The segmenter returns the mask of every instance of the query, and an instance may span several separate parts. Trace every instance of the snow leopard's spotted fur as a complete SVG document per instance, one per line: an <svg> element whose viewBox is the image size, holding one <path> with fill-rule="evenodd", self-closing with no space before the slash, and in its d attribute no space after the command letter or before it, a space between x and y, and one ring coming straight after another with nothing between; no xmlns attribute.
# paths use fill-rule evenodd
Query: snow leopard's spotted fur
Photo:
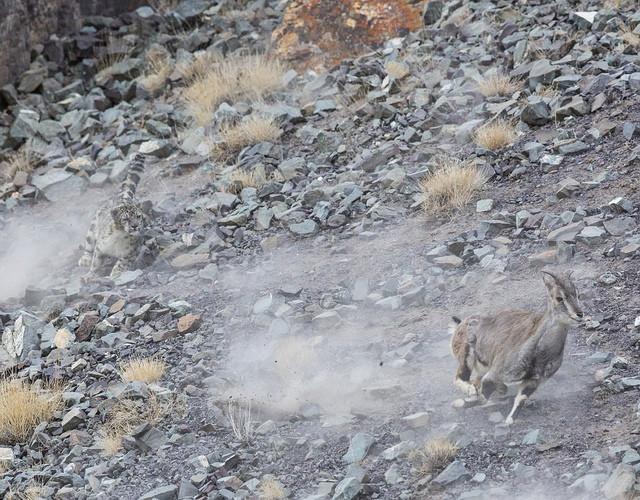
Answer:
<svg viewBox="0 0 640 500"><path fill-rule="evenodd" d="M121 186L118 197L103 204L97 211L88 230L84 254L78 262L79 266L89 267L89 272L83 277L84 281L97 277L100 269L106 258L117 259L110 273L110 277L116 277L128 270L132 262L136 259L142 243L142 237L147 221L146 216L134 199L135 190L140 179L140 174L144 168L144 156L140 154L135 154L127 175Z"/></svg>

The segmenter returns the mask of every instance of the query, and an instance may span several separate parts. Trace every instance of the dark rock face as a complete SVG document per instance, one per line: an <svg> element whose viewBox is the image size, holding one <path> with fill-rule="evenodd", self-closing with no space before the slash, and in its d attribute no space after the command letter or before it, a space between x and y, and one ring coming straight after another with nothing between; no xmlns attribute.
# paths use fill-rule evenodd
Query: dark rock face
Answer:
<svg viewBox="0 0 640 500"><path fill-rule="evenodd" d="M73 32L79 27L81 16L101 14L114 15L133 10L145 2L138 0L108 0L104 1L92 0L6 0L0 3L0 86L13 81L29 67L31 50L36 44L46 42L51 34L63 35Z"/></svg>

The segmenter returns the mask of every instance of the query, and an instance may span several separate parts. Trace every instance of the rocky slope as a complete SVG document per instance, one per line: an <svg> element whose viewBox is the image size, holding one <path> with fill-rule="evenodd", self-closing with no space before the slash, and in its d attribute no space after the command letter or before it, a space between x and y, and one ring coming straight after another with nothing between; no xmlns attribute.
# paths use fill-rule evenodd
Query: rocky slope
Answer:
<svg viewBox="0 0 640 500"><path fill-rule="evenodd" d="M13 150L27 151L37 170L16 172L0 187L2 364L5 370L35 383L57 380L64 384L63 406L26 441L0 446L0 494L22 498L37 485L40 498L212 499L495 498L627 498L636 492L639 328L637 194L640 66L640 18L631 2L427 2L424 27L388 41L323 73L291 69L284 76L284 88L262 102L222 102L215 111L216 121L259 113L279 120L283 136L242 149L229 166L216 159L213 126L198 126L184 99L189 64L203 51L226 54L247 50L259 53L271 44L271 33L292 16L283 2L220 3L206 0L186 0L172 10L144 7L116 18L93 16L68 42L38 47L18 84L0 88L5 108L0 118L0 147L8 161ZM502 423L512 400L500 398L481 408L453 410L455 363L449 353L448 318L503 307L543 308L545 299L539 268L573 270L589 318L570 332L563 368L534 394L513 427ZM126 156L141 147L151 153L138 193L151 222L138 268L114 280L81 285L77 250L97 202L114 194L127 168ZM438 168L442 157L461 159L484 170L489 180L473 204L451 216L424 215L420 182ZM166 361L167 371L158 383L123 382L119 370L129 359L148 356ZM514 144L496 151L473 144L476 129L499 118L515 124ZM413 452L434 438L446 438L460 448L452 462L426 472ZM133 422L116 454L106 455L103 438L117 407L129 404ZM477 83L493 71L513 76L520 84L505 96L484 97ZM149 86L149 59L164 53L169 63L158 87ZM237 170L264 174L255 187L230 174Z"/></svg>

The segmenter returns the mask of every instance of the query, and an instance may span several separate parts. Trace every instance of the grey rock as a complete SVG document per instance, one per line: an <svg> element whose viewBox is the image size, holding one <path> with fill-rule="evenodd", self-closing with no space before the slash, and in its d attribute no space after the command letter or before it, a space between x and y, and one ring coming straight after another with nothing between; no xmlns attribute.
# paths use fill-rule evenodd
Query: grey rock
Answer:
<svg viewBox="0 0 640 500"><path fill-rule="evenodd" d="M23 110L25 109L19 111L9 130L9 135L15 139L29 139L36 136L38 129L39 116L36 112L29 110Z"/></svg>
<svg viewBox="0 0 640 500"><path fill-rule="evenodd" d="M625 464L619 464L605 484L602 491L606 499L611 500L621 500L626 499L632 490L635 483L635 470L632 466Z"/></svg>
<svg viewBox="0 0 640 500"><path fill-rule="evenodd" d="M637 227L637 225L634 218L630 217L616 217L612 219L605 220L603 224L605 229L610 235L615 236L621 236L628 232L634 231Z"/></svg>
<svg viewBox="0 0 640 500"><path fill-rule="evenodd" d="M441 486L446 487L457 482L466 481L471 479L471 475L463 462L456 460L444 469L437 477L433 479L433 483Z"/></svg>
<svg viewBox="0 0 640 500"><path fill-rule="evenodd" d="M575 141L568 144L563 145L558 148L558 152L564 155L578 154L589 150L589 145L581 141Z"/></svg>
<svg viewBox="0 0 640 500"><path fill-rule="evenodd" d="M524 445L533 445L537 444L539 437L539 433L540 433L539 429L535 429L535 430L530 431L524 436L521 444Z"/></svg>
<svg viewBox="0 0 640 500"><path fill-rule="evenodd" d="M362 485L360 481L354 477L346 478L339 482L336 486L332 500L352 500L356 498L359 494L362 489Z"/></svg>
<svg viewBox="0 0 640 500"><path fill-rule="evenodd" d="M24 72L21 79L18 87L18 91L26 94L33 93L42 83L46 77L48 72L47 67L40 67L31 69Z"/></svg>
<svg viewBox="0 0 640 500"><path fill-rule="evenodd" d="M606 237L606 231L596 226L590 226L583 229L576 237L576 241L590 245L596 245L601 243L605 241Z"/></svg>
<svg viewBox="0 0 640 500"><path fill-rule="evenodd" d="M498 236L503 230L512 228L513 224L505 221L499 220L491 220L487 221L481 221L478 226L477 231L477 235L478 239L482 240L493 237Z"/></svg>
<svg viewBox="0 0 640 500"><path fill-rule="evenodd" d="M170 485L168 486L164 486L158 487L144 494L137 499L139 500L173 500L177 498L178 492L178 487L174 485Z"/></svg>
<svg viewBox="0 0 640 500"><path fill-rule="evenodd" d="M565 157L561 155L553 155L545 154L540 159L540 163L542 170L546 173L557 172L561 163Z"/></svg>
<svg viewBox="0 0 640 500"><path fill-rule="evenodd" d="M11 327L5 327L2 336L2 345L11 358L16 358L21 361L27 358L28 353L32 350L37 350L40 344L40 340L45 328L45 322L26 314L20 314Z"/></svg>
<svg viewBox="0 0 640 500"><path fill-rule="evenodd" d="M552 65L548 59L541 59L534 62L530 69L528 81L530 90L534 91L538 84L548 85L552 83L560 71L560 67Z"/></svg>
<svg viewBox="0 0 640 500"><path fill-rule="evenodd" d="M319 228L318 224L314 220L306 219L299 223L292 224L289 226L289 230L294 233L300 236L307 237L313 236L318 232Z"/></svg>
<svg viewBox="0 0 640 500"><path fill-rule="evenodd" d="M34 175L32 179L32 184L37 188L42 191L47 200L53 202L61 200L68 200L70 197L77 196L83 193L86 187L86 180L62 169L53 169L42 175Z"/></svg>
<svg viewBox="0 0 640 500"><path fill-rule="evenodd" d="M534 102L529 102L522 110L520 118L526 124L533 126L540 126L550 122L550 109L547 103L542 100L539 100Z"/></svg>
<svg viewBox="0 0 640 500"><path fill-rule="evenodd" d="M312 323L315 328L326 329L333 328L341 321L341 317L337 311L326 311L317 315L312 319Z"/></svg>
<svg viewBox="0 0 640 500"><path fill-rule="evenodd" d="M435 23L440 20L442 13L443 8L443 4L442 0L431 0L426 2L423 8L423 18L425 25L429 26Z"/></svg>
<svg viewBox="0 0 640 500"><path fill-rule="evenodd" d="M450 255L448 256L436 257L433 261L437 266L448 268L457 268L463 266L463 259L454 255Z"/></svg>
<svg viewBox="0 0 640 500"><path fill-rule="evenodd" d="M560 241L567 242L574 242L578 234L585 228L585 224L582 220L578 222L574 223L561 227L550 232L547 237L547 241L552 242L556 242Z"/></svg>
<svg viewBox="0 0 640 500"><path fill-rule="evenodd" d="M482 199L484 200L479 200L476 204L476 212L479 213L488 212L492 210L493 208L494 200L490 199Z"/></svg>
<svg viewBox="0 0 640 500"><path fill-rule="evenodd" d="M628 213L632 212L634 208L632 202L622 197L617 197L608 203L609 207L616 213L626 212Z"/></svg>
<svg viewBox="0 0 640 500"><path fill-rule="evenodd" d="M218 264L212 263L206 266L198 272L199 277L208 281L215 281L219 273Z"/></svg>
<svg viewBox="0 0 640 500"><path fill-rule="evenodd" d="M78 408L73 408L63 416L61 424L63 431L68 431L76 428L86 420L86 415L82 409Z"/></svg>
<svg viewBox="0 0 640 500"><path fill-rule="evenodd" d="M415 413L401 418L402 422L408 427L413 429L414 428L419 428L427 426L429 424L430 418L429 414L426 412Z"/></svg>
<svg viewBox="0 0 640 500"><path fill-rule="evenodd" d="M634 123L627 121L623 124L622 134L623 133L624 138L630 141L634 136L640 134L640 130Z"/></svg>
<svg viewBox="0 0 640 500"><path fill-rule="evenodd" d="M363 433L358 433L352 437L348 451L342 458L343 462L352 463L357 462L363 459L367 454L370 448L376 441L373 436Z"/></svg>

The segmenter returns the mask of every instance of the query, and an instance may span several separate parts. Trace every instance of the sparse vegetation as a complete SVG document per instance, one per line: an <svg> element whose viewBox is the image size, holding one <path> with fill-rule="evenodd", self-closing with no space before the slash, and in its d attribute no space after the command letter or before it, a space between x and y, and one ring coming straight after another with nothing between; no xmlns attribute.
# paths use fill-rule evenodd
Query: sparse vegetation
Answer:
<svg viewBox="0 0 640 500"><path fill-rule="evenodd" d="M426 442L422 449L413 450L408 456L408 460L412 463L419 475L424 476L437 473L444 469L447 465L453 461L459 449L454 443L444 439L434 439Z"/></svg>
<svg viewBox="0 0 640 500"><path fill-rule="evenodd" d="M546 85L539 83L536 87L534 94L544 98L553 98L557 91L557 86L553 84L549 85Z"/></svg>
<svg viewBox="0 0 640 500"><path fill-rule="evenodd" d="M174 10L182 3L182 0L149 0L149 4L154 10L162 15L165 15Z"/></svg>
<svg viewBox="0 0 640 500"><path fill-rule="evenodd" d="M242 402L238 402L230 400L228 403L227 416L233 433L240 442L247 444L251 444L253 441L253 425L251 411L252 406L251 401L246 403Z"/></svg>
<svg viewBox="0 0 640 500"><path fill-rule="evenodd" d="M260 142L267 141L271 142L275 141L281 136L282 132L277 122L271 117L252 117L247 120L245 120L228 125L223 125L218 132L222 142L216 145L216 155L220 157L225 157L232 153L240 151L244 147L256 144Z"/></svg>
<svg viewBox="0 0 640 500"><path fill-rule="evenodd" d="M18 151L8 155L5 167L0 172L0 180L5 181L9 181L13 179L18 172L24 172L28 174L32 174L36 167L37 159L33 151L30 141L27 141Z"/></svg>
<svg viewBox="0 0 640 500"><path fill-rule="evenodd" d="M630 46L636 48L640 45L640 36L626 26L621 24L620 29L620 37L626 46Z"/></svg>
<svg viewBox="0 0 640 500"><path fill-rule="evenodd" d="M139 83L150 92L155 93L161 90L164 86L168 77L171 73L173 69L173 65L171 61L171 57L167 51L161 51L157 50L147 54L146 61L146 69L143 75L138 78Z"/></svg>
<svg viewBox="0 0 640 500"><path fill-rule="evenodd" d="M521 88L521 84L517 81L508 76L501 74L489 76L477 82L478 87L483 96L487 97L498 96L510 96Z"/></svg>
<svg viewBox="0 0 640 500"><path fill-rule="evenodd" d="M473 136L473 141L479 146L492 150L497 150L506 147L513 143L516 137L514 126L510 123L504 120L499 119L491 122L477 129Z"/></svg>
<svg viewBox="0 0 640 500"><path fill-rule="evenodd" d="M156 382L160 380L166 369L166 363L160 359L154 358L136 358L131 360L122 366L120 371L120 375L123 381L127 382L134 381L138 381L147 383Z"/></svg>
<svg viewBox="0 0 640 500"><path fill-rule="evenodd" d="M112 76L112 69L114 65L127 59L132 52L132 48L123 37L116 37L108 34L102 47L97 47L95 56L97 73L95 77L97 81L104 81Z"/></svg>
<svg viewBox="0 0 640 500"><path fill-rule="evenodd" d="M449 213L462 208L470 202L474 195L486 182L486 178L478 168L464 165L459 162L449 160L441 163L439 167L433 174L429 175L421 182L420 187L426 197L422 204L422 208L428 213Z"/></svg>
<svg viewBox="0 0 640 500"><path fill-rule="evenodd" d="M7 444L12 444L25 441L30 437L33 431L39 424L52 418L61 405L61 387L55 384L43 388L25 381L8 378L3 378L0 382L0 442Z"/></svg>
<svg viewBox="0 0 640 500"><path fill-rule="evenodd" d="M177 399L173 398L163 399L152 393L150 397L143 401L122 398L106 412L105 424L99 432L99 436L96 442L103 450L103 455L110 456L117 454L122 447L122 438L145 421L155 425L168 414L174 412L178 405Z"/></svg>
<svg viewBox="0 0 640 500"><path fill-rule="evenodd" d="M208 56L201 62L196 62L194 68L188 72L194 80L185 90L185 97L187 101L189 111L200 125L207 125L211 123L214 111L223 100L229 100L233 102L239 99L254 101L262 100L281 88L285 71L285 67L275 59L260 55L250 55L242 57L233 57L209 64Z"/></svg>
<svg viewBox="0 0 640 500"><path fill-rule="evenodd" d="M286 493L281 483L277 481L274 477L266 477L262 482L258 489L260 493L260 498L264 500L280 500L286 497Z"/></svg>

